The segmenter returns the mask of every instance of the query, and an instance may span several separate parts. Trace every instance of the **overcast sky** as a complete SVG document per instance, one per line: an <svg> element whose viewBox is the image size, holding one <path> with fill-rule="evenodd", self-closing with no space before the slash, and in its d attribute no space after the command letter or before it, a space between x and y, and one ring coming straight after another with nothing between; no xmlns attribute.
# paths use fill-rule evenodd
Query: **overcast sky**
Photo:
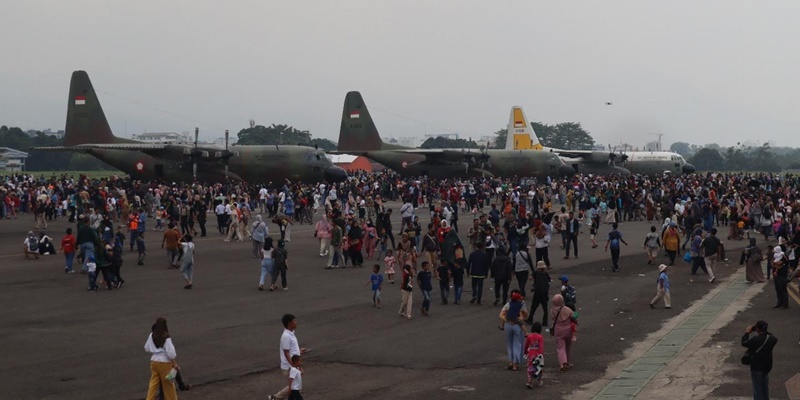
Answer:
<svg viewBox="0 0 800 400"><path fill-rule="evenodd" d="M384 138L455 131L476 138L506 126L511 105L523 105L529 118L547 123L578 121L601 143L642 145L656 137L647 134L661 132L665 146L677 141L730 145L745 140L771 140L782 145L800 129L800 54L798 50L800 1L607 1L345 0L293 1L257 0L215 1L185 0L153 1L62 0L56 1L5 1L1 3L0 123L30 129L64 129L69 78L73 69L88 71L116 136L125 136L146 131L190 131L198 125L204 138L220 137L225 128L235 134L253 118L260 124L283 123L310 130L314 136L337 140L344 95L351 90L361 91Z"/></svg>

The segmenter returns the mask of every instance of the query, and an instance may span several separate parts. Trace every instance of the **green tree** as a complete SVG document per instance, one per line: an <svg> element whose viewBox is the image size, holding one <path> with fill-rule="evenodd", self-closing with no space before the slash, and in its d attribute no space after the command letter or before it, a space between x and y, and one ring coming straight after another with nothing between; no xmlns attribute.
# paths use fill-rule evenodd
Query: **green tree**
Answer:
<svg viewBox="0 0 800 400"><path fill-rule="evenodd" d="M272 124L269 128L262 125L256 125L252 127L243 129L237 134L238 140L237 144L242 145L308 145L311 141L311 134L306 130L299 130L291 126L281 124L281 125Z"/></svg>
<svg viewBox="0 0 800 400"><path fill-rule="evenodd" d="M690 162L699 170L706 171L715 171L724 170L725 166L725 160L718 150L707 148L703 148L693 155Z"/></svg>
<svg viewBox="0 0 800 400"><path fill-rule="evenodd" d="M470 140L460 139L453 139L445 137L440 136L438 137L430 137L424 142L422 144L419 148L426 149L453 148L477 148L481 147L475 142Z"/></svg>
<svg viewBox="0 0 800 400"><path fill-rule="evenodd" d="M688 158L692 153L692 151L689 143L683 142L674 142L670 147L670 151L678 154L686 158Z"/></svg>
<svg viewBox="0 0 800 400"><path fill-rule="evenodd" d="M531 124L540 141L543 146L568 150L591 150L595 142L590 133L581 127L581 123L571 122L560 123L553 126L536 122Z"/></svg>
<svg viewBox="0 0 800 400"><path fill-rule="evenodd" d="M506 145L508 130L507 128L504 128L494 132L493 134L496 135L495 144L493 148L496 149L504 149Z"/></svg>
<svg viewBox="0 0 800 400"><path fill-rule="evenodd" d="M309 145L312 146L316 146L323 150L328 151L333 151L337 150L337 144L327 139L321 138L315 138L310 140Z"/></svg>
<svg viewBox="0 0 800 400"><path fill-rule="evenodd" d="M778 164L777 160L768 143L765 143L761 146L753 150L752 154L754 170L766 172L780 172L782 167Z"/></svg>

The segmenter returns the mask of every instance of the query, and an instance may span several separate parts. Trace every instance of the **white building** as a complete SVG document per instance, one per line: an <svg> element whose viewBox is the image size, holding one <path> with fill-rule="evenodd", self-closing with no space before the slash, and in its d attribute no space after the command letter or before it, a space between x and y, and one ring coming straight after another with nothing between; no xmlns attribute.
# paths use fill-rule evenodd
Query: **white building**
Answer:
<svg viewBox="0 0 800 400"><path fill-rule="evenodd" d="M7 172L19 172L25 170L25 161L28 156L28 153L6 147L0 147L0 170Z"/></svg>
<svg viewBox="0 0 800 400"><path fill-rule="evenodd" d="M186 132L181 133L169 132L155 132L151 133L133 134L132 139L148 143L167 144L186 144L190 142L188 133Z"/></svg>

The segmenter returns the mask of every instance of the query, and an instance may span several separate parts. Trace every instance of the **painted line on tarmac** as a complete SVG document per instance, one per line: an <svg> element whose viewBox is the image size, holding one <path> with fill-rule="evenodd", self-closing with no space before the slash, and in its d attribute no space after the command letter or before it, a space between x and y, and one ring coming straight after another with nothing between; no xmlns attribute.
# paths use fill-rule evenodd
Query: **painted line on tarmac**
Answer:
<svg viewBox="0 0 800 400"><path fill-rule="evenodd" d="M790 283L788 292L790 296L799 306L800 304L800 296L797 295L800 294L800 289L796 283Z"/></svg>

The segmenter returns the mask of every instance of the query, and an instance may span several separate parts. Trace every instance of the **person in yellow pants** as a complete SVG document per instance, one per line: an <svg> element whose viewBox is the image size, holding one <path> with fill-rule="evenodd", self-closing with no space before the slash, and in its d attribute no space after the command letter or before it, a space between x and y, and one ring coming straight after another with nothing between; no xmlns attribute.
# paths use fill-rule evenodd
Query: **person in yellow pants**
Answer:
<svg viewBox="0 0 800 400"><path fill-rule="evenodd" d="M151 372L146 400L155 400L159 392L159 386L163 391L165 400L177 400L177 394L175 388L174 381L167 378L173 368L178 369L179 367L176 361L177 354L169 334L165 318L158 318L144 346L145 351L151 354L150 368Z"/></svg>

